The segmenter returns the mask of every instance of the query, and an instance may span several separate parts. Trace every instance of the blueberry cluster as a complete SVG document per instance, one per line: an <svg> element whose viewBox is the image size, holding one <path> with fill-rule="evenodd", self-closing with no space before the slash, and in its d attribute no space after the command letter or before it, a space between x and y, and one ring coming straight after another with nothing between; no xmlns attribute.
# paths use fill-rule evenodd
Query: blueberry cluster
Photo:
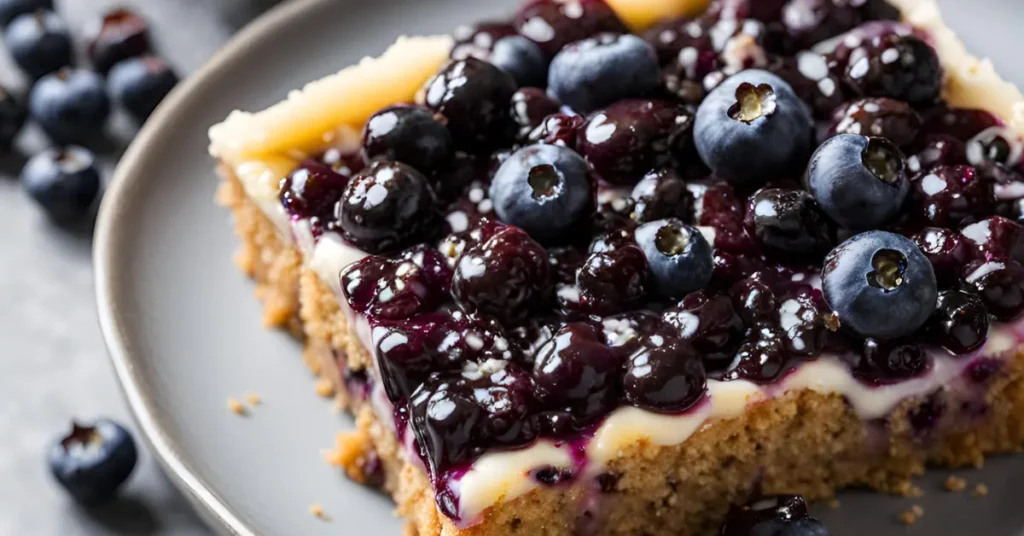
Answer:
<svg viewBox="0 0 1024 536"><path fill-rule="evenodd" d="M54 9L53 0L0 0L0 24L4 25L3 40L10 55L32 86L25 103L4 88L0 88L0 151L8 151L28 118L34 120L56 147L34 156L22 173L22 182L27 192L55 221L66 222L80 220L92 210L102 187L90 152L77 145L94 145L105 136L104 129L115 102L140 123L145 121L163 98L178 83L178 76L165 60L153 54L146 21L128 9L114 9L95 20L84 31L82 47L91 69L75 67L75 44L68 25Z"/></svg>
<svg viewBox="0 0 1024 536"><path fill-rule="evenodd" d="M1021 142L987 112L949 108L940 98L941 68L925 37L891 20L895 13L883 2L718 0L700 17L665 22L641 36L631 35L603 0L529 2L512 21L459 28L451 60L425 85L420 103L383 109L366 122L360 151L306 162L282 183L281 201L293 218L308 220L316 233L335 232L373 256L343 271L340 283L349 306L370 318L386 392L412 429L434 475L462 466L490 447L523 445L538 437L578 438L619 405L672 414L689 410L704 397L707 378L772 383L800 363L828 352L843 357L862 381L887 384L928 371L930 347L968 355L985 343L991 318L1010 322L1024 313L1024 183Z"/></svg>

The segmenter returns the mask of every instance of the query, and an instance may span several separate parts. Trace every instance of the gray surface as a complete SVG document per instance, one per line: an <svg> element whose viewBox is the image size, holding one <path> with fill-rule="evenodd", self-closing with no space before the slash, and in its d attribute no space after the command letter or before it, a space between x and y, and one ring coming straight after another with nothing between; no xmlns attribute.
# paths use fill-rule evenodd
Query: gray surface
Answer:
<svg viewBox="0 0 1024 536"><path fill-rule="evenodd" d="M358 9L330 7L312 14L302 24L251 49L249 62L228 69L218 84L207 86L202 101L181 110L180 119L152 151L145 178L125 215L123 279L127 325L136 338L140 372L148 379L168 435L179 442L189 463L254 529L269 534L319 534L360 533L359 528L374 528L382 534L398 534L386 501L349 484L323 466L317 452L346 421L335 416L311 392L309 379L296 360L296 346L284 337L261 331L250 285L239 277L226 254L235 245L225 215L210 204L214 183L205 154L205 128L235 106L254 108L273 102L291 88L385 46L396 33L449 30L456 22L472 20L484 3L464 1L461 9L436 9L459 2L407 0L414 9L397 10L398 1L361 2ZM13 180L0 180L0 211L6 224L0 254L0 293L6 306L0 309L0 494L0 535L204 534L204 530L147 456L127 490L127 501L99 515L86 514L71 505L49 481L41 456L45 446L73 415L86 419L100 415L127 417L105 357L94 315L88 240L50 227L22 196ZM913 501L854 494L844 496L842 509L828 515L838 536L874 529L902 535L891 518L914 502L926 505L926 517L910 533L1009 535L1024 524L1024 512L1014 506L1011 490L1020 498L1024 464L1018 458L992 462L984 474L962 473L972 481L985 481L995 493L982 501L938 492L935 482L924 485L927 497ZM205 61L229 32L223 3L207 0L135 0L157 22L160 44L177 66L189 71ZM1010 43L1024 19L1013 0L980 3L944 0L944 7L973 50L985 51L1010 78L1024 84L1024 68ZM224 410L224 398L250 390L262 394L267 403L248 419L238 419ZM305 509L314 501L322 502L330 514L353 523L345 528L312 520ZM106 1L64 0L75 19ZM9 176L19 165L10 158L0 164L0 173ZM23 141L27 148L38 138L31 132ZM237 7L255 0L225 0ZM974 520L968 525L956 523L967 514Z"/></svg>

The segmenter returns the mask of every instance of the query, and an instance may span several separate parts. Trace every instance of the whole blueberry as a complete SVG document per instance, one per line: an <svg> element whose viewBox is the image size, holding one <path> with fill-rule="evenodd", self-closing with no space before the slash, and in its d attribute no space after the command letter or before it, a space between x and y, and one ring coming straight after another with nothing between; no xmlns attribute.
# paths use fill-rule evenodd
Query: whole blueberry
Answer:
<svg viewBox="0 0 1024 536"><path fill-rule="evenodd" d="M515 17L515 29L522 35L532 40L542 47L548 57L552 57L568 44L603 32L626 33L627 28L605 0L531 0L522 7Z"/></svg>
<svg viewBox="0 0 1024 536"><path fill-rule="evenodd" d="M151 48L148 24L139 14L127 8L115 8L94 19L86 26L84 39L88 56L92 64L99 73L107 73L118 63L129 58L140 56L149 53Z"/></svg>
<svg viewBox="0 0 1024 536"><path fill-rule="evenodd" d="M777 496L773 497L758 498L742 506L731 506L720 532L720 536L829 536L829 532L822 523L809 515L807 504L801 496Z"/></svg>
<svg viewBox="0 0 1024 536"><path fill-rule="evenodd" d="M490 187L490 196L494 204L494 211L502 221L523 228L535 239L543 243L565 241L567 233L577 227L593 212L595 188L585 161L571 149L554 145L537 144L525 147L517 151L503 163L495 175Z"/></svg>
<svg viewBox="0 0 1024 536"><path fill-rule="evenodd" d="M50 10L38 10L17 17L7 27L4 34L4 41L11 55L20 68L31 78L36 79L73 63L73 49L72 40L66 23L60 16Z"/></svg>
<svg viewBox="0 0 1024 536"><path fill-rule="evenodd" d="M902 236L882 231L869 231L850 238L831 251L825 259L822 275L822 287L826 301L837 315L842 326L866 337L889 339L911 335L926 322L935 309L938 291L934 272L931 264L914 242Z"/></svg>
<svg viewBox="0 0 1024 536"><path fill-rule="evenodd" d="M729 297L724 295L713 295L703 291L698 291L687 296L676 306L663 311L662 317L665 322L676 329L680 338L687 340L700 355L707 369L720 369L730 364L746 332L743 321L735 309Z"/></svg>
<svg viewBox="0 0 1024 536"><path fill-rule="evenodd" d="M844 83L863 96L886 97L905 101L914 106L922 107L932 104L938 99L942 86L943 72L937 53L929 44L916 36L891 33L869 39L851 52L844 75Z"/></svg>
<svg viewBox="0 0 1024 536"><path fill-rule="evenodd" d="M588 312L604 316L624 312L641 306L646 296L648 281L648 263L643 252L635 245L627 244L610 251L596 252L591 254L575 273L575 281L581 295L580 300L582 305Z"/></svg>
<svg viewBox="0 0 1024 536"><path fill-rule="evenodd" d="M869 338L864 341L861 361L855 366L854 373L858 378L877 384L888 384L911 378L917 377L927 371L930 364L927 353L922 345L904 340L878 340Z"/></svg>
<svg viewBox="0 0 1024 536"><path fill-rule="evenodd" d="M632 405L640 408L658 412L675 413L687 410L701 399L706 391L706 373L698 355L688 343L682 340L655 335L650 337L628 357L623 381L626 400Z"/></svg>
<svg viewBox="0 0 1024 536"><path fill-rule="evenodd" d="M76 501L86 505L96 505L112 498L132 473L137 461L137 448L129 431L118 423L102 418L91 425L81 425L73 423L71 432L51 446L48 455L48 463L51 473Z"/></svg>
<svg viewBox="0 0 1024 536"><path fill-rule="evenodd" d="M58 143L84 143L102 136L106 120L110 113L110 104L103 79L94 72L78 69L66 68L45 76L37 82L30 95L29 102L30 115L42 128L51 139Z"/></svg>
<svg viewBox="0 0 1024 536"><path fill-rule="evenodd" d="M470 25L460 25L454 29L452 36L456 42L451 51L450 57L457 60L472 57L485 60L489 58L495 44L499 39L516 34L515 26L506 21L484 21L479 23Z"/></svg>
<svg viewBox="0 0 1024 536"><path fill-rule="evenodd" d="M878 228L891 221L897 216L909 191L910 184L906 173L903 156L898 147L885 138L872 138L850 134L842 134L829 139L816 150L811 159L807 173L807 179L809 190L823 210L833 221L848 229L863 230Z"/></svg>
<svg viewBox="0 0 1024 536"><path fill-rule="evenodd" d="M426 174L439 169L451 161L454 154L454 145L452 137L445 125L440 121L426 108L402 105L397 105L385 108L375 113L364 125L362 135L362 149L364 157L367 161L382 159L402 162Z"/></svg>
<svg viewBox="0 0 1024 536"><path fill-rule="evenodd" d="M910 214L917 219L918 223L929 226L954 228L971 219L987 216L993 211L995 203L993 184L979 173L978 169L971 166L955 165L953 166L940 166L920 173L911 179L910 202L908 206Z"/></svg>
<svg viewBox="0 0 1024 536"><path fill-rule="evenodd" d="M578 322L562 325L551 340L541 346L536 355L533 368L533 375L540 402L551 410L568 410L579 425L584 425L605 414L615 406L619 398L622 357L617 351L607 346L601 333L590 324Z"/></svg>
<svg viewBox="0 0 1024 536"><path fill-rule="evenodd" d="M605 33L566 46L552 60L548 73L549 91L564 104L579 113L586 114L625 98L643 96L655 90L660 84L660 70L655 50L642 39L633 35Z"/></svg>
<svg viewBox="0 0 1024 536"><path fill-rule="evenodd" d="M818 204L811 195L804 191L794 189L770 188L760 190L751 198L750 207L747 217L751 221L755 235L760 243L775 251L799 254L812 254L823 251L833 244L831 226Z"/></svg>
<svg viewBox="0 0 1024 536"><path fill-rule="evenodd" d="M834 110L828 132L830 136L838 134L858 134L866 136L887 138L897 146L906 147L914 143L921 129L922 119L907 102L881 97L879 98L865 98L846 103Z"/></svg>
<svg viewBox="0 0 1024 536"><path fill-rule="evenodd" d="M71 146L61 150L47 150L37 154L30 159L22 170L20 180L23 188L46 212L54 220L60 222L73 222L87 217L91 212L100 193L101 181L92 153L83 148Z"/></svg>
<svg viewBox="0 0 1024 536"><path fill-rule="evenodd" d="M0 153L9 150L14 140L23 127L28 115L24 105L10 92L5 88L0 85Z"/></svg>
<svg viewBox="0 0 1024 536"><path fill-rule="evenodd" d="M964 236L958 232L943 228L935 227L925 227L912 238L932 264L938 284L940 288L950 288L959 283L963 268L974 259L977 248Z"/></svg>
<svg viewBox="0 0 1024 536"><path fill-rule="evenodd" d="M519 87L541 87L546 86L548 66L548 59L542 49L535 43L525 37L516 35L501 38L494 45L493 50L488 61L512 76L516 81Z"/></svg>
<svg viewBox="0 0 1024 536"><path fill-rule="evenodd" d="M639 227L635 232L636 241L647 257L654 292L662 299L679 299L689 293L706 287L710 281L713 270L712 248L699 230L675 218L670 218L647 223Z"/></svg>
<svg viewBox="0 0 1024 536"><path fill-rule="evenodd" d="M716 175L736 185L754 186L768 180L801 172L812 150L812 119L808 108L796 95L791 86L774 74L758 70L747 70L729 78L710 93L697 110L694 128L694 136L698 153Z"/></svg>
<svg viewBox="0 0 1024 536"><path fill-rule="evenodd" d="M989 317L984 304L978 296L958 290L950 290L939 293L935 311L928 323L929 332L934 342L956 355L967 354L981 347L986 341L990 325Z"/></svg>
<svg viewBox="0 0 1024 536"><path fill-rule="evenodd" d="M964 268L963 289L980 297L987 311L997 319L1006 322L1016 320L1024 311L1024 265L1011 259L997 259L988 261L976 260Z"/></svg>
<svg viewBox="0 0 1024 536"><path fill-rule="evenodd" d="M542 87L522 87L513 94L511 99L510 114L518 129L517 138L521 141L527 139L531 131L539 127L547 117L560 111L561 105L554 99L549 96Z"/></svg>
<svg viewBox="0 0 1024 536"><path fill-rule="evenodd" d="M399 162L377 161L351 179L335 209L335 215L346 239L364 251L378 253L394 250L429 237L437 223L434 194L425 177L413 168Z"/></svg>
<svg viewBox="0 0 1024 536"><path fill-rule="evenodd" d="M117 64L108 74L108 88L113 99L121 104L137 121L144 122L179 81L178 76L173 69L164 59L154 56L143 56L125 60Z"/></svg>
<svg viewBox="0 0 1024 536"><path fill-rule="evenodd" d="M477 151L481 149L502 146L514 136L515 125L509 116L509 103L517 88L515 78L488 62L471 57L449 62L427 84L425 90L425 104L430 110L443 116L456 144L468 150Z"/></svg>
<svg viewBox="0 0 1024 536"><path fill-rule="evenodd" d="M54 6L53 0L0 0L0 26L6 26L17 17L24 14L33 12L41 9L46 10L53 10Z"/></svg>

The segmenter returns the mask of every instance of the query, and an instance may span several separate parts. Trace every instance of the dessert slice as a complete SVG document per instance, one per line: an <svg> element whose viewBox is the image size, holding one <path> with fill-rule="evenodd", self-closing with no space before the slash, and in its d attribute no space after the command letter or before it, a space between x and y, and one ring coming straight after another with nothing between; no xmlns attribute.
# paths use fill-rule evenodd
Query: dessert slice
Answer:
<svg viewBox="0 0 1024 536"><path fill-rule="evenodd" d="M758 493L799 494L818 500L854 484L901 494L928 464L979 465L985 455L1024 448L1024 255L1023 96L963 49L930 0L840 2L721 0L708 6L687 0L537 0L523 6L513 20L460 29L455 36L401 39L383 55L311 84L263 113L236 113L209 132L224 180L219 199L233 210L242 245L238 265L257 281L268 325L286 327L303 339L305 363L334 386L340 403L357 415L357 431L341 435L332 459L356 480L385 488L415 534L708 534L717 530L730 506Z"/></svg>

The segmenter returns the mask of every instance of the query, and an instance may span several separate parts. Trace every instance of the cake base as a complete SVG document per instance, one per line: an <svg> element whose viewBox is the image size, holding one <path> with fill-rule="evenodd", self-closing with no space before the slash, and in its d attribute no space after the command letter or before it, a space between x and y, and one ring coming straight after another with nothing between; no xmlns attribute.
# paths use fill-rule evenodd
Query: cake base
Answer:
<svg viewBox="0 0 1024 536"><path fill-rule="evenodd" d="M488 509L476 525L462 530L436 509L432 487L419 460L410 460L387 420L380 419L349 379L372 367L370 355L350 329L334 295L315 273L302 267L301 254L285 241L228 170L221 168L225 178L217 199L232 210L242 245L237 259L241 270L257 281L257 295L263 303L265 324L290 330L304 341L304 360L314 373L333 384L339 404L356 414L356 431L340 434L336 450L328 457L357 482L378 484L395 499L398 514L407 520L407 535L432 536L522 535L535 536L603 535L696 536L716 534L730 503L744 502L755 488L767 494L800 494L811 500L827 499L843 487L862 486L904 495L912 491L911 478L924 472L927 465L958 467L982 466L986 454L1024 451L1024 348L1005 359L998 373L977 381L972 392L940 390L927 396L906 400L884 421L864 422L840 396L802 390L750 406L740 417L714 422L678 445L664 447L642 442L624 451L606 467L600 488L591 479L566 485L541 487Z"/></svg>

